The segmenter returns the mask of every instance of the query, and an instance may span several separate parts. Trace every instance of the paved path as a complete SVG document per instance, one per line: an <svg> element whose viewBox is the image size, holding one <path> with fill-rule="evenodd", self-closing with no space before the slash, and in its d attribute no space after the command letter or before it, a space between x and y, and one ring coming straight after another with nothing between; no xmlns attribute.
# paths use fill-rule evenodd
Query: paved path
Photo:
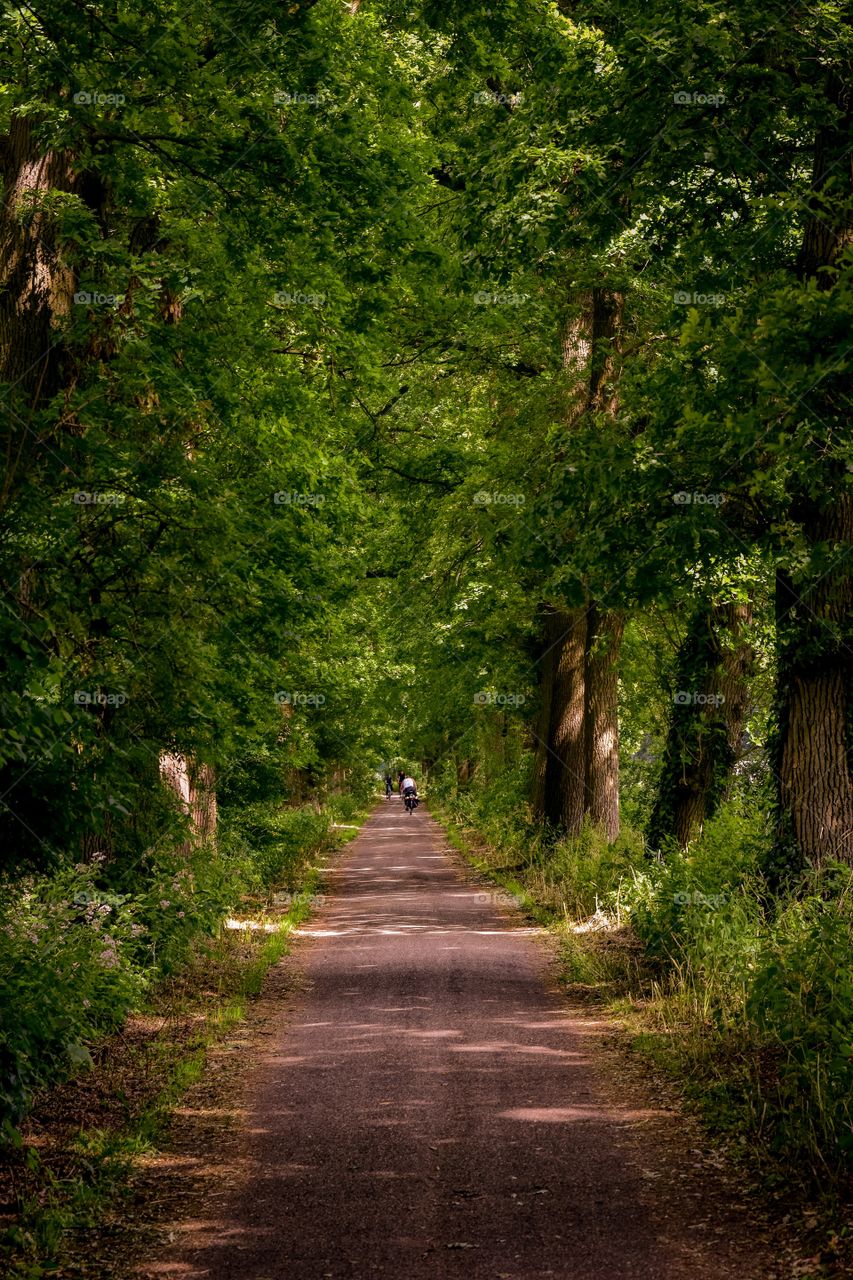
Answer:
<svg viewBox="0 0 853 1280"><path fill-rule="evenodd" d="M240 1171L199 1221L180 1225L172 1251L149 1264L144 1274L247 1280L392 1277L398 1280L569 1277L579 1280L745 1280L777 1274L749 1241L745 1225L703 1170L672 1168L665 1137L680 1121L651 1102L616 1101L594 1066L605 1026L587 1013L570 1010L548 980L547 949L520 918L506 913L486 886L466 882L443 847L440 829L423 809L410 818L394 798L377 809L334 873L331 896L305 929L314 940L297 948L307 984L281 1013L249 1070Z"/></svg>

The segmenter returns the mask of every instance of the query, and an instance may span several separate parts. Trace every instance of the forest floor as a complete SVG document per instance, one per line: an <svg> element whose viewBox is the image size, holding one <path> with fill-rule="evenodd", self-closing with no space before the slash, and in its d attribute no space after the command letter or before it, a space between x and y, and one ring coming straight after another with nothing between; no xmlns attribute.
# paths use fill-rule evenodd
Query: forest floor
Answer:
<svg viewBox="0 0 853 1280"><path fill-rule="evenodd" d="M718 1153L704 1141L697 1123L649 1079L627 1068L613 1021L569 1002L559 988L554 951L545 933L503 905L506 896L473 878L425 811L408 818L394 799L380 804L328 878L330 893L289 957L271 970L261 997L230 1041L208 1053L208 1069L184 1096L171 1125L133 1178L131 1203L114 1229L111 1252L122 1274L267 1280L277 1277L468 1277L669 1280L767 1280L818 1275Z"/></svg>

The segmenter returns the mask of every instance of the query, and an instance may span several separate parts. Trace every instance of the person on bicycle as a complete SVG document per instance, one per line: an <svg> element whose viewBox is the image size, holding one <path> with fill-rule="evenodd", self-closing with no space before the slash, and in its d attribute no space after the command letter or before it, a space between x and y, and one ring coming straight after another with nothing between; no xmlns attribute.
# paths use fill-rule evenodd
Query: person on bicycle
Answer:
<svg viewBox="0 0 853 1280"><path fill-rule="evenodd" d="M392 795L393 784L391 774L386 772L384 779L386 800Z"/></svg>
<svg viewBox="0 0 853 1280"><path fill-rule="evenodd" d="M404 799L406 795L417 795L417 788L414 780L410 775L405 775L402 780L400 788L400 792Z"/></svg>

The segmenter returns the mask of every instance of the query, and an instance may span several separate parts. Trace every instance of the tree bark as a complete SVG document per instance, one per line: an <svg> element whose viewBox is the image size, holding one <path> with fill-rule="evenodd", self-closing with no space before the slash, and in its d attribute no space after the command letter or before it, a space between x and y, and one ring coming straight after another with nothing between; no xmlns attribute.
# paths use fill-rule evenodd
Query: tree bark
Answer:
<svg viewBox="0 0 853 1280"><path fill-rule="evenodd" d="M792 870L803 861L818 867L830 857L853 863L853 777L851 773L851 749L853 745L853 696L850 651L853 640L853 572L853 497L847 494L805 523L810 544L826 543L830 547L828 572L803 582L782 571L777 576L777 624L779 707L777 778L782 840L793 837L796 850L786 858Z"/></svg>
<svg viewBox="0 0 853 1280"><path fill-rule="evenodd" d="M581 830L586 810L585 725L585 658L587 623L586 608L554 611L554 622L560 633L557 641L550 725L551 748L548 759L546 783L546 816L555 825L559 825L568 835L577 835Z"/></svg>
<svg viewBox="0 0 853 1280"><path fill-rule="evenodd" d="M534 817L540 821L544 821L552 807L547 794L548 768L549 757L552 749L551 738L551 719L557 659L557 638L552 610L543 607L541 630L542 644L538 661L540 668L540 700L535 732L535 748L531 794L531 805Z"/></svg>
<svg viewBox="0 0 853 1280"><path fill-rule="evenodd" d="M748 702L748 677L753 663L753 651L743 632L752 619L752 605L745 602L704 603L693 615L679 653L676 676L676 687L656 800L648 832L648 841L654 849L673 837L682 849L696 838L727 792L739 751Z"/></svg>
<svg viewBox="0 0 853 1280"><path fill-rule="evenodd" d="M619 743L617 662L624 626L623 614L593 605L589 608L585 656L585 808L593 825L602 827L610 844L619 836Z"/></svg>
<svg viewBox="0 0 853 1280"><path fill-rule="evenodd" d="M845 486L842 467L829 461L825 475L825 494L819 502L810 490L797 494L791 512L801 525L810 555L804 569L792 568L777 574L777 738L776 767L779 826L774 872L797 870L804 862L817 867L832 857L853 864L853 777L850 770L853 747L853 680L850 657L853 639L853 497ZM806 223L796 272L802 281L814 280L821 291L837 287L839 257L853 239L849 215L853 170L849 139L853 123L853 87L835 68L827 73L826 96L835 117L817 132L814 148L811 213ZM836 442L850 419L845 392L827 380L815 405L809 407L826 422L841 422Z"/></svg>
<svg viewBox="0 0 853 1280"><path fill-rule="evenodd" d="M43 149L34 131L34 118L13 115L2 149L3 206L0 215L0 380L17 386L17 401L31 409L42 399L49 397L59 386L62 354L58 341L57 318L69 312L75 281L71 269L62 261L56 241L53 220L42 199L52 190L71 191L75 180L68 153Z"/></svg>
<svg viewBox="0 0 853 1280"><path fill-rule="evenodd" d="M160 772L162 780L173 794L182 812L189 818L191 837L182 847L183 853L189 853L194 844L204 842L215 837L217 820L217 806L213 771L210 765L197 762L180 754L168 752L160 756Z"/></svg>
<svg viewBox="0 0 853 1280"><path fill-rule="evenodd" d="M619 832L617 675L616 664L623 625L622 615L587 602L573 609L545 608L540 707L532 791L533 811L572 835L579 834L586 816L603 828L609 841L615 840ZM605 413L612 417L616 410L616 370L624 307L622 293L595 287L581 294L579 314L567 325L562 338L563 366L576 377L568 395L567 426L570 432L586 413Z"/></svg>

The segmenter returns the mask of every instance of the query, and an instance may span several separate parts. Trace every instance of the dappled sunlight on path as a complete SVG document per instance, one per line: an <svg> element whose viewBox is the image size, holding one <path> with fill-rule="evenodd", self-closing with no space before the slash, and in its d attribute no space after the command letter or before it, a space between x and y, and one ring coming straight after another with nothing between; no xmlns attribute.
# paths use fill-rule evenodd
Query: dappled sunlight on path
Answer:
<svg viewBox="0 0 853 1280"><path fill-rule="evenodd" d="M616 1101L601 1089L594 1067L609 1022L569 1010L547 979L548 955L534 928L505 910L484 886L463 882L429 814L398 815L388 803L379 807L332 876L325 904L299 932L307 988L282 1013L253 1058L240 1156L211 1175L207 1208L196 1220L173 1224L176 1240L166 1257L150 1262L144 1274L234 1280L383 1276L411 1280L439 1277L576 1277L580 1280L703 1280L768 1276L753 1251L739 1249L732 1230L721 1236L702 1209L703 1181L674 1179L665 1202L648 1198L657 1177L636 1138L654 1126L678 1123L661 1107Z"/></svg>

